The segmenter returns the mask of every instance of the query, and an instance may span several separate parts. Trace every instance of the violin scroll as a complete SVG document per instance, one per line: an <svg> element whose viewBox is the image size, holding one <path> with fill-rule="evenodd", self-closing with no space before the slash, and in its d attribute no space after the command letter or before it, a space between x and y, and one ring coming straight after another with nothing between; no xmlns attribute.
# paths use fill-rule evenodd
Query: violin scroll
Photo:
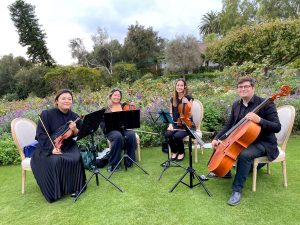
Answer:
<svg viewBox="0 0 300 225"><path fill-rule="evenodd" d="M130 97L129 103L124 106L123 109L125 111L132 110L136 110L136 106L133 104L132 103L133 101L131 95L132 97L132 89L129 89L128 92L128 94Z"/></svg>
<svg viewBox="0 0 300 225"><path fill-rule="evenodd" d="M281 91L277 93L276 93L269 98L274 101L277 97L280 97L288 95L291 91L291 90L290 86L286 85L284 85L281 87Z"/></svg>

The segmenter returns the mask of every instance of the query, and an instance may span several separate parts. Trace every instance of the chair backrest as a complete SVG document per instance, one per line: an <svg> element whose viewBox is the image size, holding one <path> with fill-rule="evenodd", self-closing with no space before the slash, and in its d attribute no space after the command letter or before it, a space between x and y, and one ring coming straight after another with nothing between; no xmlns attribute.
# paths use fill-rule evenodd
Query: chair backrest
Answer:
<svg viewBox="0 0 300 225"><path fill-rule="evenodd" d="M193 101L192 108L192 112L193 120L196 126L196 129L199 130L200 130L201 123L203 118L204 110L202 103L199 100L195 99Z"/></svg>
<svg viewBox="0 0 300 225"><path fill-rule="evenodd" d="M277 141L278 145L282 147L280 148L284 151L285 151L287 143L288 140L291 133L294 122L295 114L295 109L293 106L289 105L286 105L279 107L277 110L279 118L281 124L281 128L280 132L276 133Z"/></svg>
<svg viewBox="0 0 300 225"><path fill-rule="evenodd" d="M26 158L25 157L23 150L24 146L26 146L30 144L35 140L36 132L36 124L32 121L28 119L24 118L15 118L11 123L11 131L14 142L17 147L18 150L22 160Z"/></svg>

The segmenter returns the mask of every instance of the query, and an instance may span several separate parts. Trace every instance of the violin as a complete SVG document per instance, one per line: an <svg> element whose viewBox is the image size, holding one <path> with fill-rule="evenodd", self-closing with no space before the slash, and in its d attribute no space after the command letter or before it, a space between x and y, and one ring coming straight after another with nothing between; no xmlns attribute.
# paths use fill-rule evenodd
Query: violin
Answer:
<svg viewBox="0 0 300 225"><path fill-rule="evenodd" d="M182 101L182 103L178 105L178 112L180 113L180 117L177 119L178 125L176 126L181 127L182 127L182 124L179 124L183 122L190 128L193 124L193 123L190 118L189 116L191 112L191 104L183 103Z"/></svg>
<svg viewBox="0 0 300 225"><path fill-rule="evenodd" d="M136 106L131 104L133 102L132 97L132 89L130 89L129 88L128 93L130 97L129 104L124 105L123 110L125 111L132 110L136 110Z"/></svg>
<svg viewBox="0 0 300 225"><path fill-rule="evenodd" d="M55 148L61 149L64 140L72 136L73 135L73 131L69 128L70 121L64 125L57 129L57 130L53 136L53 141ZM76 123L80 118L79 116L74 122Z"/></svg>
<svg viewBox="0 0 300 225"><path fill-rule="evenodd" d="M208 165L208 170L222 177L227 174L233 165L241 151L248 147L252 143L256 140L261 130L260 125L252 121L248 120L245 117L229 130L220 138L221 142L217 147L211 156ZM266 99L252 111L256 113L268 103L275 100L276 98L281 96L285 96L290 93L291 89L289 86L285 85L281 87L281 92L277 93Z"/></svg>

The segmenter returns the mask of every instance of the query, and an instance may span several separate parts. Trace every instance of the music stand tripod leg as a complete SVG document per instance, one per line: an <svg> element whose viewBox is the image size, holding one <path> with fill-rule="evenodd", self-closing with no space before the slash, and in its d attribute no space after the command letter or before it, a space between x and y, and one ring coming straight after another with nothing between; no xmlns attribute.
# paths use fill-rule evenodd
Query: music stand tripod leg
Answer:
<svg viewBox="0 0 300 225"><path fill-rule="evenodd" d="M73 202L75 203L87 186L87 185L91 180L94 175L96 176L96 183L98 187L99 185L99 180L98 175L101 175L105 180L109 182L116 188L121 192L125 192L124 191L106 177L102 174L100 172L96 165L96 149L94 141L94 132L92 132L90 133L91 141L91 146L92 146L91 150L93 155L93 158L91 168L92 174L88 179L83 187L80 191L75 197Z"/></svg>
<svg viewBox="0 0 300 225"><path fill-rule="evenodd" d="M164 168L160 175L158 179L159 182L162 177L165 171L171 167L179 167L183 169L185 169L184 167L177 163L173 161L168 157L168 160L167 160L160 165L165 165L163 166ZM175 164L175 166L173 165L171 164Z"/></svg>
<svg viewBox="0 0 300 225"><path fill-rule="evenodd" d="M118 167L124 158L125 171L126 169L127 171L127 163L128 161L126 160L129 160L134 164L146 174L149 175L149 173L144 169L135 161L130 157L129 156L127 153L126 146L125 148L127 139L125 135L124 129L122 129L122 132L121 132L124 137L124 142L123 147L124 153L122 157L115 167L111 173L108 177L109 178L113 175L115 171Z"/></svg>
<svg viewBox="0 0 300 225"><path fill-rule="evenodd" d="M209 191L204 184L202 178L197 175L195 170L193 169L192 151L192 137L195 138L196 138L192 131L189 129L185 123L183 123L184 126L189 136L189 167L188 167L185 169L186 171L183 175L175 184L170 190L169 192L171 192L176 188L179 183L182 183L187 186L191 188L192 188L200 184L201 184L209 196L213 196L212 195ZM182 181L187 174L190 174L190 184L187 184ZM199 181L199 183L195 185L193 185L193 179L196 177ZM199 143L198 139L197 140ZM203 142L202 139L201 141Z"/></svg>

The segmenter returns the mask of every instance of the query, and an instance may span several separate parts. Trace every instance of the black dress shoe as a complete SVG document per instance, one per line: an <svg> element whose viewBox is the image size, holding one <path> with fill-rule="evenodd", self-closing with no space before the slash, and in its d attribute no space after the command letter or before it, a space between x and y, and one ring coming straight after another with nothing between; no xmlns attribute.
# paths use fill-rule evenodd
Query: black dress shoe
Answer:
<svg viewBox="0 0 300 225"><path fill-rule="evenodd" d="M227 204L231 206L235 206L239 204L241 199L241 193L239 192L233 191L227 203Z"/></svg>
<svg viewBox="0 0 300 225"><path fill-rule="evenodd" d="M72 193L71 196L73 198L77 197L78 193L79 192L74 192L76 193Z"/></svg>
<svg viewBox="0 0 300 225"><path fill-rule="evenodd" d="M175 155L177 156L173 157L175 158L171 157L171 161L177 161L177 158L178 154Z"/></svg>
<svg viewBox="0 0 300 225"><path fill-rule="evenodd" d="M121 171L121 167L118 167L115 169L116 168L110 165L107 167L107 171L110 173L114 170L114 172L118 172L118 171ZM115 169L115 170L114 169Z"/></svg>
<svg viewBox="0 0 300 225"><path fill-rule="evenodd" d="M184 156L180 159L179 160L177 155L176 163L177 162L179 162L184 160L185 156L184 152L183 155Z"/></svg>
<svg viewBox="0 0 300 225"><path fill-rule="evenodd" d="M211 172L206 176L209 178L221 178L228 179L232 178L232 175L230 170L225 176L221 177L212 172Z"/></svg>

